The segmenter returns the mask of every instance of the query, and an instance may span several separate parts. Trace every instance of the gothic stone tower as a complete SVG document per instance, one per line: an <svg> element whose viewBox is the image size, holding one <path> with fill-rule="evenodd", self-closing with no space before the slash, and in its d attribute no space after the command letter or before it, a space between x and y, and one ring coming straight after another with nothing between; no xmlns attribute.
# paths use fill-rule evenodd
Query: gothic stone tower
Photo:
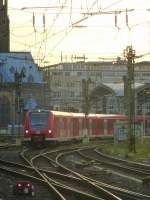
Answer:
<svg viewBox="0 0 150 200"><path fill-rule="evenodd" d="M8 10L8 0L0 0L0 52L9 52L10 48L10 40L9 25L8 11L7 8Z"/></svg>

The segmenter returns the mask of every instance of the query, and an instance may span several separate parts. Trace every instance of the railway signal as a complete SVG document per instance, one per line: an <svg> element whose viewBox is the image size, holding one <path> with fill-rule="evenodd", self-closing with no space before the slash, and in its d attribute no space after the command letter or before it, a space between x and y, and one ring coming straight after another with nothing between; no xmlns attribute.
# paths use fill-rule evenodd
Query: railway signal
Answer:
<svg viewBox="0 0 150 200"><path fill-rule="evenodd" d="M25 73L23 69L20 72L20 73L16 71L14 75L15 83L15 119L16 117L16 113L17 115L18 131L19 134L20 132L20 124L22 120L22 116L23 118L22 114L23 102L23 98L21 98L21 92L22 80L25 76Z"/></svg>
<svg viewBox="0 0 150 200"><path fill-rule="evenodd" d="M15 84L16 98L16 103L15 101L16 107L18 112L20 112L22 104L21 93L22 78L26 77L25 76L24 70L22 69L20 73L16 72L15 75Z"/></svg>

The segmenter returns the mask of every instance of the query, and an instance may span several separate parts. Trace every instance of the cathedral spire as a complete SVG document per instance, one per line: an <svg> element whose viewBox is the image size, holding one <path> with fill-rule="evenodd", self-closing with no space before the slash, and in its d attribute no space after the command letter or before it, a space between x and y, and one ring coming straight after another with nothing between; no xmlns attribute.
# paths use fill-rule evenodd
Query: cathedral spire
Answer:
<svg viewBox="0 0 150 200"><path fill-rule="evenodd" d="M7 12L8 14L8 0L1 0L0 3L0 19L4 19L0 22L1 29L0 27L0 52L9 52L10 50L10 39L9 24L9 18Z"/></svg>

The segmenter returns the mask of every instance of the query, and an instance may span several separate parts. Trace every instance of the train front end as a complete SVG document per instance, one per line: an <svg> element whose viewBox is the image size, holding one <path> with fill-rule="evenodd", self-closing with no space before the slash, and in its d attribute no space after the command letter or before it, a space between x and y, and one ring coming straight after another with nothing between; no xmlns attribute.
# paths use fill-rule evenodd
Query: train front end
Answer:
<svg viewBox="0 0 150 200"><path fill-rule="evenodd" d="M32 111L28 111L26 114L25 122L24 137L24 142L27 143L44 143L47 141L51 140L52 136L53 138L52 127L52 114L50 111L44 110L36 110Z"/></svg>

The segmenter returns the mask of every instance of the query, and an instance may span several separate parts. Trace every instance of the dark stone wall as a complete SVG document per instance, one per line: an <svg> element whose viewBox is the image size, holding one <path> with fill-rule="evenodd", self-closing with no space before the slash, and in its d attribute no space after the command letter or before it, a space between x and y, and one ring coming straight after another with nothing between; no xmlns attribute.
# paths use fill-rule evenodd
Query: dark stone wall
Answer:
<svg viewBox="0 0 150 200"><path fill-rule="evenodd" d="M3 1L5 0L0 0L0 52L9 52L10 50L10 38L9 23L9 18L7 12L7 0Z"/></svg>

